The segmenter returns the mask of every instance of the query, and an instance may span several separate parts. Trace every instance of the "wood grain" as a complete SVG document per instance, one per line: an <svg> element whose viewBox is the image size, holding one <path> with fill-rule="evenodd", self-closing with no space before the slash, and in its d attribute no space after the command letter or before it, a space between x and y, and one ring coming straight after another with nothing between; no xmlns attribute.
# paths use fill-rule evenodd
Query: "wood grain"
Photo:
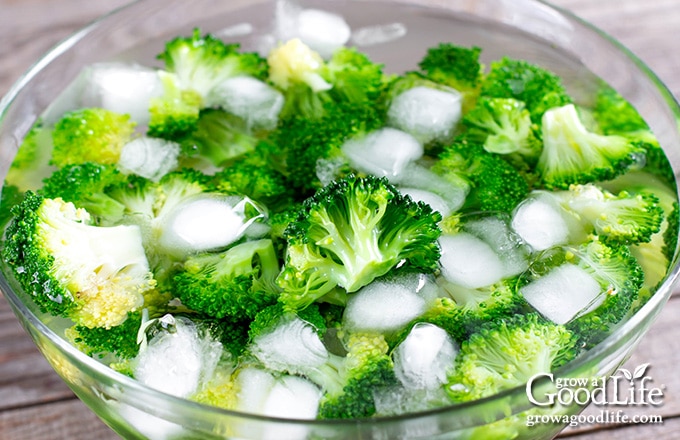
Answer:
<svg viewBox="0 0 680 440"><path fill-rule="evenodd" d="M76 398L42 357L14 317L7 303L0 295L0 440L91 439L108 440L119 438ZM617 39L651 68L676 96L680 96L680 58L677 46L677 31L680 20L680 2L676 0L552 0L553 4L566 9L594 24ZM0 0L0 95L4 93L41 54L74 31L98 16L126 4L128 0ZM680 325L676 322L680 312L680 296L675 294L625 366L631 368L646 362L651 362L650 373L657 384L664 384L667 390L664 405L653 411L664 416L663 425L581 426L565 430L559 437L588 440L654 438L659 440L676 439L680 430L680 378L676 370L680 362ZM630 408L630 414L652 414L648 408ZM597 408L588 408L585 413L595 412Z"/></svg>

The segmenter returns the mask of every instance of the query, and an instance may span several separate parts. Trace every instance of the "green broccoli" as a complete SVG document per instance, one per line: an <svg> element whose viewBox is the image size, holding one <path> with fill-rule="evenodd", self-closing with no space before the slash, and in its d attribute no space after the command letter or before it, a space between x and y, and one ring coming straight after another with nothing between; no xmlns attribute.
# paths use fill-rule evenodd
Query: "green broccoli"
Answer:
<svg viewBox="0 0 680 440"><path fill-rule="evenodd" d="M480 95L495 98L511 98L524 102L534 123L541 123L543 114L550 108L565 106L573 101L566 91L559 77L547 69L527 61L505 57L491 63L489 71L482 82Z"/></svg>
<svg viewBox="0 0 680 440"><path fill-rule="evenodd" d="M568 104L561 107L554 107L544 113L541 124L543 148L536 167L544 186L553 189L566 189L572 184L587 183L611 179L628 171L645 152L638 144L618 135L601 135L588 131L583 124L574 105Z"/></svg>
<svg viewBox="0 0 680 440"><path fill-rule="evenodd" d="M463 95L463 113L467 113L474 105L481 88L484 76L484 68L479 59L482 49L478 47L463 47L448 43L442 43L437 46L428 49L426 54L418 64L420 69L428 79L455 89Z"/></svg>
<svg viewBox="0 0 680 440"><path fill-rule="evenodd" d="M566 325L577 337L580 345L587 349L592 347L608 336L616 325L632 312L632 307L644 282L644 273L640 265L627 247L623 245L609 245L595 239L576 248L566 248L567 259L576 259L578 266L586 270L600 285L605 295L604 301L594 309L582 315L578 316Z"/></svg>
<svg viewBox="0 0 680 440"><path fill-rule="evenodd" d="M53 173L50 177L44 180L43 186L38 192L43 196L49 198L60 198L88 211L96 223L101 219L106 219L107 224L113 224L123 217L125 210L125 206L107 194L107 188L127 184L128 178L113 165L90 162L66 165Z"/></svg>
<svg viewBox="0 0 680 440"><path fill-rule="evenodd" d="M467 340L463 342L456 358L455 370L449 379L447 390L454 401L463 402L490 396L504 390L523 385L533 376L540 373L548 373L563 365L576 357L578 353L577 341L572 332L563 326L546 321L534 313L529 313L486 323Z"/></svg>
<svg viewBox="0 0 680 440"><path fill-rule="evenodd" d="M469 137L483 144L486 151L503 155L511 155L521 161L534 165L540 154L542 146L536 132L536 128L532 121L524 102L511 98L497 98L481 97L474 108L464 116L462 122L467 129Z"/></svg>
<svg viewBox="0 0 680 440"><path fill-rule="evenodd" d="M75 325L65 330L65 336L69 340L81 351L90 356L104 357L109 354L113 354L118 359L124 360L134 358L139 353L139 344L137 340L138 332L142 322L142 311L138 310L133 312L129 312L127 318L119 325L108 328L97 327L91 328L81 325Z"/></svg>
<svg viewBox="0 0 680 440"><path fill-rule="evenodd" d="M318 54L298 39L292 39L272 50L268 55L269 71L269 79L284 95L285 99L280 118L285 120L292 117L312 120L326 116L328 109L340 103L350 104L356 107L369 105L379 97L387 80L382 71L382 65L374 63L364 54L353 48L343 47L338 49L326 63Z"/></svg>
<svg viewBox="0 0 680 440"><path fill-rule="evenodd" d="M193 310L215 318L229 317L243 319L253 318L261 309L276 302L278 297L278 289L275 280L279 272L279 263L271 239L261 239L238 244L224 252L216 253L204 253L190 256L184 263L182 269L174 278L174 292L184 305Z"/></svg>
<svg viewBox="0 0 680 440"><path fill-rule="evenodd" d="M211 93L224 80L238 76L250 76L261 79L266 78L267 68L265 60L256 53L241 52L239 44L227 44L210 34L201 35L200 29L195 29L190 37L177 37L167 42L164 51L156 57L164 63L164 70L159 72L164 88L163 96L151 100L150 107L151 120L149 124L149 135L171 139L186 135L196 129L200 110L212 106Z"/></svg>
<svg viewBox="0 0 680 440"><path fill-rule="evenodd" d="M653 234L659 232L664 218L664 212L659 203L659 199L652 192L641 192L629 193L625 191L615 194L609 192L592 183L580 185L571 185L568 191L558 191L553 193L561 202L563 207L577 218L582 223L587 234L596 233L603 241L630 244L649 242Z"/></svg>
<svg viewBox="0 0 680 440"><path fill-rule="evenodd" d="M1 232L10 220L12 217L12 208L20 203L24 197L24 193L16 185L9 185L6 181L0 189L0 236L2 236Z"/></svg>
<svg viewBox="0 0 680 440"><path fill-rule="evenodd" d="M255 148L259 141L248 129L244 120L219 109L206 109L201 111L195 127L189 135L178 139L182 149L181 160L184 166L190 166L196 168L220 168L230 161L250 154Z"/></svg>
<svg viewBox="0 0 680 440"><path fill-rule="evenodd" d="M118 162L123 146L134 137L136 123L126 114L121 114L102 108L86 108L67 113L60 120L56 122L52 132L53 149L51 163L58 167L86 162L91 162L114 165Z"/></svg>
<svg viewBox="0 0 680 440"><path fill-rule="evenodd" d="M457 138L440 153L437 161L431 170L456 184L464 183L468 185L470 190L461 211L484 211L509 213L526 197L529 191L528 183L520 173L498 155L485 151L483 145L470 140L465 135Z"/></svg>
<svg viewBox="0 0 680 440"><path fill-rule="evenodd" d="M108 328L121 324L127 317L128 313L140 309L144 303L144 294L155 286L142 245L142 234L137 226L100 227L91 225L89 213L62 200L45 198L32 192L27 192L24 201L13 209L15 217L7 229L3 257L14 270L15 276L21 285L33 298L42 311L70 318L79 326Z"/></svg>
<svg viewBox="0 0 680 440"><path fill-rule="evenodd" d="M440 254L437 239L441 233L436 223L441 219L441 215L422 203L415 203L409 197L401 195L386 179L370 176L362 179L351 175L343 179L336 180L305 201L296 221L292 222L286 230L288 244L284 268L277 281L283 290L280 300L293 310L301 309L314 302L338 286L349 292L355 291L398 266L428 273L435 272Z"/></svg>
<svg viewBox="0 0 680 440"><path fill-rule="evenodd" d="M664 255L669 262L674 260L675 253L677 248L680 222L680 205L676 202L674 202L672 211L666 215L666 226L663 232L663 241L662 250Z"/></svg>

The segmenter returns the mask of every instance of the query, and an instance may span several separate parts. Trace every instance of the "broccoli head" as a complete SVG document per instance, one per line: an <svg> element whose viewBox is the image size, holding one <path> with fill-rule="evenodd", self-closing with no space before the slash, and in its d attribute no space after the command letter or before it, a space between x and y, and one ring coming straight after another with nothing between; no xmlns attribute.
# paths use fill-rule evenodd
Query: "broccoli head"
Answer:
<svg viewBox="0 0 680 440"><path fill-rule="evenodd" d="M138 309L144 304L144 293L152 289L155 284L144 251L140 229L136 226L99 227L90 224L90 216L86 211L60 199L49 199L28 191L23 202L14 209L15 218L9 226L7 232L7 243L2 255L13 269L20 284L42 310L51 314L70 318L79 326L109 328L121 324L127 317L128 313Z"/></svg>
<svg viewBox="0 0 680 440"><path fill-rule="evenodd" d="M492 395L500 391L523 385L533 376L539 373L548 373L575 358L578 351L574 335L565 327L544 320L535 313L529 313L486 323L467 340L463 342L456 358L455 371L449 379L448 393L454 401L468 401Z"/></svg>
<svg viewBox="0 0 680 440"><path fill-rule="evenodd" d="M351 175L343 179L336 180L305 201L296 221L290 223L286 231L288 244L284 268L278 279L279 285L284 289L280 300L293 310L304 308L338 286L352 293L396 267L409 268L427 273L436 271L440 252L437 243L440 231L437 225L442 216L423 203L416 203L409 197L403 195L385 179L372 176L361 178Z"/></svg>
<svg viewBox="0 0 680 440"><path fill-rule="evenodd" d="M204 253L190 256L183 264L183 268L174 278L174 292L184 305L193 310L215 318L231 317L236 319L251 319L262 309L275 303L278 297L278 290L275 280L279 272L279 264L271 239L263 239L241 243L221 253Z"/></svg>
<svg viewBox="0 0 680 440"><path fill-rule="evenodd" d="M65 336L81 351L90 356L104 356L108 354L113 354L118 359L124 360L134 358L139 353L139 344L137 340L138 332L142 322L142 312L138 310L133 312L129 312L127 317L121 324L109 328L97 327L91 328L81 325L75 325L65 330Z"/></svg>
<svg viewBox="0 0 680 440"><path fill-rule="evenodd" d="M491 63L489 71L483 81L481 88L481 95L496 98L511 98L524 102L533 122L540 123L543 114L550 108L563 106L572 102L561 81L560 77L547 69L527 61L505 57Z"/></svg>
<svg viewBox="0 0 680 440"><path fill-rule="evenodd" d="M464 181L470 189L461 211L472 211L511 212L527 195L529 191L529 186L523 175L500 156L485 150L483 145L463 136L455 139L453 143L447 145L439 155L438 160L432 168L434 172L455 183Z"/></svg>
<svg viewBox="0 0 680 440"><path fill-rule="evenodd" d="M542 131L543 149L537 163L537 168L544 186L552 189L559 188L566 189L572 184L587 183L612 179L630 169L645 152L637 143L619 135L601 135L588 131L582 122L574 104L568 104L564 106L549 109L543 116L541 126Z"/></svg>
<svg viewBox="0 0 680 440"><path fill-rule="evenodd" d="M67 113L56 123L52 131L53 148L51 161L54 166L61 167L70 164L93 162L104 164L116 164L119 159L123 146L133 138L136 123L126 114L121 114L102 108L87 108Z"/></svg>

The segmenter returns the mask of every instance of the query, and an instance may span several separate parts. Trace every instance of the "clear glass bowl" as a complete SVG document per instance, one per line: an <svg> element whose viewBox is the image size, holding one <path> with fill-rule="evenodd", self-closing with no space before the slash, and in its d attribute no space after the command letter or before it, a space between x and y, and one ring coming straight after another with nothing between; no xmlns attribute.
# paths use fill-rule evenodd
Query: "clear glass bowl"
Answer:
<svg viewBox="0 0 680 440"><path fill-rule="evenodd" d="M407 35L393 41L362 48L376 61L384 63L390 73L412 69L425 49L443 41L482 47L483 62L506 56L526 59L551 69L562 77L568 89L578 102L586 105L600 76L636 106L658 137L677 174L680 170L679 107L668 90L640 60L606 35L572 15L535 0L418 0L400 2L384 0L319 1L302 1L303 6L336 11L345 17L353 29L368 26L401 24ZM248 415L204 406L157 392L111 370L75 349L60 336L60 320L41 315L11 276L6 266L0 275L0 287L18 317L43 354L68 385L96 414L124 438L155 438L322 439L489 438L551 438L564 427L554 424L523 428L522 418L528 410L534 415L545 413L530 404L523 386L480 401L404 416L355 421L298 421ZM0 176L4 176L24 135L42 112L86 64L106 60L138 60L149 65L168 39L181 34L188 35L195 26L211 33L226 29L253 29L252 33L238 37L245 49L255 49L270 26L276 4L271 0L141 0L110 14L73 35L39 60L14 86L0 103ZM610 374L625 361L668 299L679 270L676 254L669 274L652 299L631 319L590 352L558 371L557 376L569 377L600 376ZM548 413L573 414L583 409L578 406L548 408Z"/></svg>

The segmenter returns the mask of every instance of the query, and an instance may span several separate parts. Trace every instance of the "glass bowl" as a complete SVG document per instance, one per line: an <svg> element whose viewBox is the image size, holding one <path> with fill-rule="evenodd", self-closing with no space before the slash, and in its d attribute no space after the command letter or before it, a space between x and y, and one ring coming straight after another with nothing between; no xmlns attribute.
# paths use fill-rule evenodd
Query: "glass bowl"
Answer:
<svg viewBox="0 0 680 440"><path fill-rule="evenodd" d="M152 390L82 354L62 338L60 321L41 314L3 265L0 277L0 288L27 332L62 379L103 421L124 438L363 439L551 438L565 425L549 424L527 428L522 418L529 414L576 414L583 405L559 406L543 409L530 404L524 385L478 401L402 416L363 420L329 421L289 420L238 413L201 405ZM353 29L378 25L397 33L407 31L401 38L361 48L376 61L384 63L389 73L415 68L415 62L425 49L444 41L482 48L482 61L508 56L529 60L553 70L562 77L569 92L582 104L587 104L600 77L614 87L639 110L659 139L677 175L680 170L680 135L678 128L680 109L668 90L642 62L611 38L574 16L536 0L417 0L408 1L370 0L321 1L301 1L303 6L335 11L344 16ZM235 38L246 49L255 49L270 28L276 4L271 0L141 0L106 16L74 34L43 57L13 86L0 103L0 177L5 175L21 141L38 117L85 65L104 60L138 60L150 65L166 40L180 34L187 35L197 26L206 32L227 31L244 34ZM556 372L557 377L601 377L612 373L625 361L668 299L679 271L676 253L668 274L655 295L635 315L591 351Z"/></svg>

